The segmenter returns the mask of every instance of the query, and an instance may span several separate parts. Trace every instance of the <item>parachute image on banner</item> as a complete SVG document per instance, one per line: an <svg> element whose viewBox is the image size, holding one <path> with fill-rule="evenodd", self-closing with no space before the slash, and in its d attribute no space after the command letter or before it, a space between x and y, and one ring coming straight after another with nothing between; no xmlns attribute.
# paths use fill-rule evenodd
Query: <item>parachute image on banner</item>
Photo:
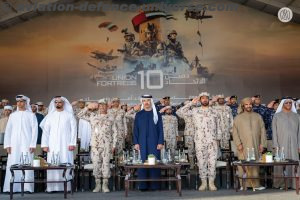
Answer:
<svg viewBox="0 0 300 200"><path fill-rule="evenodd" d="M189 60L185 57L183 44L176 38L178 34L176 30L165 31L160 20L167 19L177 20L173 15L162 12L142 12L132 17L132 27L125 27L121 32L125 40L123 46L116 50L123 55L121 55L123 62L118 65L113 62L119 57L113 54L113 49L109 53L99 52L98 50L91 52L92 56L96 61L87 64L97 71L91 76L91 80L96 83L98 87L108 87L120 85L131 87L141 87L138 89L161 89L176 90L176 85L197 85L206 84L213 76L206 67L202 66L197 54L193 60ZM111 23L101 23L102 27L112 26ZM126 80L119 81L113 77L125 77ZM167 32L165 41L162 32ZM127 31L133 29L135 33Z"/></svg>
<svg viewBox="0 0 300 200"><path fill-rule="evenodd" d="M111 22L104 22L98 25L100 26L97 27L101 28L105 28L109 30L111 32L118 30L118 27L114 24Z"/></svg>
<svg viewBox="0 0 300 200"><path fill-rule="evenodd" d="M300 93L299 88L294 86L300 84L299 58L300 28L299 24L293 21L286 23L281 22L278 17L270 14L233 1L205 1L200 0L170 1L110 1L103 1L101 5L112 6L132 3L138 6L136 10L121 11L120 9L94 11L63 11L43 12L35 17L26 16L29 20L22 20L16 24L11 24L15 20L6 20L0 27L1 72L3 76L0 80L0 90L3 97L13 99L17 93L23 93L39 101L47 102L51 97L61 94L71 99L83 99L96 100L102 98L118 97L125 103L138 103L141 94L152 94L156 100L164 96L170 96L174 104L183 102L204 91L208 91L212 94L247 96L260 93L266 101L283 95L296 96ZM140 9L143 4L151 5L159 2L167 2L171 5L179 4L185 6L176 10L170 9L149 11ZM88 1L79 0L71 2L76 6L95 4L95 0ZM198 10L194 10L190 5L197 6Z"/></svg>

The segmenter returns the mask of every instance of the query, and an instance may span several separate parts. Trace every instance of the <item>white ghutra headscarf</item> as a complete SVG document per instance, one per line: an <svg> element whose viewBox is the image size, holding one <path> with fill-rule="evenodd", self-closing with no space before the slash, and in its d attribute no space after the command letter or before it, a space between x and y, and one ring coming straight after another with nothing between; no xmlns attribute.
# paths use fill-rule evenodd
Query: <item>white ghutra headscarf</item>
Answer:
<svg viewBox="0 0 300 200"><path fill-rule="evenodd" d="M49 105L48 113L45 118L44 118L40 124L40 126L43 130L46 121L48 117L51 113L55 112L56 108L55 105L55 101L56 99L60 99L64 101L64 111L66 111L72 114L74 114L74 112L71 104L70 103L65 97L61 96L57 96L55 97L51 100L51 101Z"/></svg>
<svg viewBox="0 0 300 200"><path fill-rule="evenodd" d="M32 111L30 104L30 98L26 97L28 96L22 95L17 95L16 97L16 101L17 101L21 100L26 101L25 109L28 111L29 111L33 112ZM19 109L17 106L17 111L19 111Z"/></svg>
<svg viewBox="0 0 300 200"><path fill-rule="evenodd" d="M154 124L157 124L158 120L158 116L156 108L153 100L152 95L143 95L141 98L141 104L142 102L141 110L145 109L143 108L143 104L142 100L145 99L151 99L152 108L153 114L153 118Z"/></svg>
<svg viewBox="0 0 300 200"><path fill-rule="evenodd" d="M48 112L48 114L53 113L56 109L55 104L55 100L58 98L62 99L64 102L64 110L72 114L74 114L72 105L70 103L65 97L61 96L58 96L54 97L51 101L49 105Z"/></svg>
<svg viewBox="0 0 300 200"><path fill-rule="evenodd" d="M292 107L291 111L295 113L297 113L297 112L294 101L292 99L286 98L287 99L282 99L276 111L276 113L278 113L282 111L283 106L285 102L285 101L290 100L288 101L292 101Z"/></svg>

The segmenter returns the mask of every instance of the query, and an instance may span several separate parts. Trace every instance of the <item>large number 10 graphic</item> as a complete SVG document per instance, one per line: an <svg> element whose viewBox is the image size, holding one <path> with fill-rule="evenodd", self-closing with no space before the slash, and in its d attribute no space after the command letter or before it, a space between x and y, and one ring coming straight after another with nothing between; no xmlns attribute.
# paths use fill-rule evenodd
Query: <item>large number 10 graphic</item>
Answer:
<svg viewBox="0 0 300 200"><path fill-rule="evenodd" d="M150 70L146 71L146 85L147 89L162 89L163 87L163 72L160 70ZM144 85L145 79L145 72L143 71L139 71L138 74L140 74L141 80L141 89L145 89L145 83ZM151 84L150 81L151 76L156 76L158 75L160 80L159 83L159 85L156 84L154 85Z"/></svg>

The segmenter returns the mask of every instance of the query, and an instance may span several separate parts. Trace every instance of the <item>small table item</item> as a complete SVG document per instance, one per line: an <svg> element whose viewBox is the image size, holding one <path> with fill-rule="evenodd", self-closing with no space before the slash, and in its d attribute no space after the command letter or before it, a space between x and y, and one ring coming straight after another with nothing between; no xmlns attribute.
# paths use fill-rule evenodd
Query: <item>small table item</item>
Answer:
<svg viewBox="0 0 300 200"><path fill-rule="evenodd" d="M67 165L61 164L63 165L54 166L40 167L36 167L25 165L12 165L10 169L12 177L10 183L10 199L13 199L13 184L16 183L21 183L21 196L24 196L24 184L27 183L64 183L64 197L66 200L67 196L67 183L71 181L71 193L73 196L73 189L74 165L70 165L66 164ZM38 171L57 170L63 170L62 178L65 180L61 181L47 181L47 179L39 180L41 179L30 181L25 181L25 171L27 170ZM14 181L15 175L15 171L22 171L22 177L20 182L16 182ZM67 170L70 170L70 176L72 177L69 181L66 176Z"/></svg>
<svg viewBox="0 0 300 200"><path fill-rule="evenodd" d="M159 164L151 165L140 164L134 165L124 165L125 170L126 174L125 181L125 196L128 197L129 186L129 182L141 182L148 181L146 182L157 181L161 181L159 182L168 181L175 181L176 183L177 192L179 195L180 196L182 195L181 190L181 177L180 175L181 165L180 163L176 164L172 163L173 164L169 164L157 163ZM171 169L175 170L175 177L170 177L166 178L164 177L157 179L138 179L134 177L133 178L134 171L141 168L148 169L154 169L152 168L159 169Z"/></svg>
<svg viewBox="0 0 300 200"><path fill-rule="evenodd" d="M265 179L263 180L271 179L280 178L284 179L285 183L285 189L287 192L287 180L290 179L296 179L296 193L299 194L299 176L297 176L297 174L299 163L298 161L291 160L287 160L285 161L273 162L269 162L249 161L236 161L232 163L233 166L233 170L235 173L234 177L235 181L235 187L236 191L238 191L239 179L243 180L242 181L243 190L245 191L246 189L245 184L246 186L246 180L249 179ZM247 167L277 167L275 166L279 166L283 168L283 176L274 176L274 174L273 173L270 177L265 174L265 176L255 177L249 177L247 173ZM289 166L293 166L294 168L295 176L287 176L286 173L286 167ZM243 175L239 177L238 167L241 167L243 170Z"/></svg>

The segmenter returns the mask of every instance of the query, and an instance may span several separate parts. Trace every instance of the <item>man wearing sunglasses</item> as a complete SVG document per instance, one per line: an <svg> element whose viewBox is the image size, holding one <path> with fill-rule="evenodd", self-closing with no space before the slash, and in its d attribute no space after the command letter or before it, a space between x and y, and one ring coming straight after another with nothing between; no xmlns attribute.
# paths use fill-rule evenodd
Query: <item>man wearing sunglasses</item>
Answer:
<svg viewBox="0 0 300 200"><path fill-rule="evenodd" d="M21 164L20 161L22 156L28 155L29 162L32 162L33 158L33 154L35 150L37 141L38 131L38 125L37 120L35 116L31 111L30 103L30 99L23 95L16 96L17 106L17 111L13 112L9 117L6 128L5 132L4 145L4 149L6 149L8 156L6 171L5 182L3 192L10 192L10 181L11 177L10 166L16 164ZM34 192L34 184L29 183L25 183L24 188L24 192ZM33 171L25 171L25 180L28 181L33 180L34 176ZM21 181L22 176L22 172L15 172L15 182ZM21 184L14 184L13 192L21 192Z"/></svg>
<svg viewBox="0 0 300 200"><path fill-rule="evenodd" d="M273 148L279 148L279 152L283 151L286 159L299 160L300 144L300 123L299 116L297 113L294 102L291 97L287 97L282 99L275 114L273 118L272 124L273 140ZM275 179L274 186L278 188L283 186L284 182L281 182L281 179ZM286 167L287 176L295 176L295 175L291 167ZM294 178L293 180L289 179L288 182L288 187L296 188L295 182ZM282 174L282 168L277 167L273 170L275 175Z"/></svg>
<svg viewBox="0 0 300 200"><path fill-rule="evenodd" d="M77 136L76 120L74 116L72 106L66 98L61 96L55 96L52 100L49 106L48 114L43 120L40 125L43 131L41 146L44 152L47 152L47 162L51 163L55 157L57 163L68 163L73 164L73 152L76 146ZM48 181L62 181L62 170L49 170L47 173L47 177ZM63 191L64 189L63 184L53 183L47 183L47 192L58 191ZM71 188L70 181L68 184L68 192ZM69 174L67 172L67 179L70 179Z"/></svg>

